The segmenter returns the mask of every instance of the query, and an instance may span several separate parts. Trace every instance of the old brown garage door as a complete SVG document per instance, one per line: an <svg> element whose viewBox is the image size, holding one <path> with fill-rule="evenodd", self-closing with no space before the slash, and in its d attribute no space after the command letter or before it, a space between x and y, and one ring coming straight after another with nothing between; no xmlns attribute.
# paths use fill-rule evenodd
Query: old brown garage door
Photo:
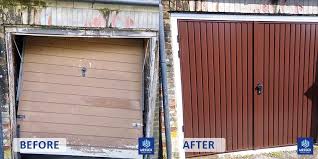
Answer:
<svg viewBox="0 0 318 159"><path fill-rule="evenodd" d="M23 69L23 78L21 96L18 110L20 130L20 137L67 138L68 143L72 150L90 154L109 154L113 151L117 153L135 151L138 137L142 136L141 94L142 88L143 40L116 39L108 40L69 38L60 38L30 37L26 39ZM108 152L108 149L116 150Z"/></svg>
<svg viewBox="0 0 318 159"><path fill-rule="evenodd" d="M228 152L232 151L289 145L296 144L296 138L310 136L316 138L316 120L311 119L316 115L317 105L317 93L316 89L317 79L318 28L318 24L282 23L227 22L197 21L183 20L178 22L179 28L181 72L183 96L184 124L184 133L186 138L194 137L198 138L209 137L219 137L226 138ZM188 156L200 155L189 152Z"/></svg>

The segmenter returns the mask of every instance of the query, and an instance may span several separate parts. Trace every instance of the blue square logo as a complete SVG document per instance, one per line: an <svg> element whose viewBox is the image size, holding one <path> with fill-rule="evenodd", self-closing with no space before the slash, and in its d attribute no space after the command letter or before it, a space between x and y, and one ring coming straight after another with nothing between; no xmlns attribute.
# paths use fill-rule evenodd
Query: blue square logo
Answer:
<svg viewBox="0 0 318 159"><path fill-rule="evenodd" d="M297 138L297 151L298 155L313 155L313 138L305 138L299 137L301 138Z"/></svg>
<svg viewBox="0 0 318 159"><path fill-rule="evenodd" d="M153 155L154 153L154 140L153 136L152 138L148 138L144 137L143 138L139 138L138 141L138 153L141 155Z"/></svg>

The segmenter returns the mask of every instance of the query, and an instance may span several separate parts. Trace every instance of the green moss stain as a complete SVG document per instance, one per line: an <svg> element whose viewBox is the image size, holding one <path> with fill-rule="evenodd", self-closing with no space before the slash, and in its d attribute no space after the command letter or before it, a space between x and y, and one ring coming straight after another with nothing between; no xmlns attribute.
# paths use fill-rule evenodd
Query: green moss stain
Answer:
<svg viewBox="0 0 318 159"><path fill-rule="evenodd" d="M119 9L114 9L104 8L100 8L102 9L98 9L98 10L103 16L106 22L106 26L109 26L108 22L109 24L109 18L111 13L114 12L117 14L119 13Z"/></svg>
<svg viewBox="0 0 318 159"><path fill-rule="evenodd" d="M284 152L272 152L264 155L266 156L279 159L283 159L284 157Z"/></svg>
<svg viewBox="0 0 318 159"><path fill-rule="evenodd" d="M1 8L9 8L19 6L30 8L31 7L45 7L46 5L46 4L45 0L0 0L0 4Z"/></svg>
<svg viewBox="0 0 318 159"><path fill-rule="evenodd" d="M7 149L5 150L4 151L4 159L11 159L12 155L11 157L11 149Z"/></svg>
<svg viewBox="0 0 318 159"><path fill-rule="evenodd" d="M108 8L100 8L102 9L98 9L101 14L105 17L109 16L109 14L110 14L112 10Z"/></svg>
<svg viewBox="0 0 318 159"><path fill-rule="evenodd" d="M23 10L27 10L29 14L30 13L32 9L33 9L46 6L46 4L45 0L0 0L0 26L2 22L3 23L17 23L21 21L22 19L21 11Z"/></svg>

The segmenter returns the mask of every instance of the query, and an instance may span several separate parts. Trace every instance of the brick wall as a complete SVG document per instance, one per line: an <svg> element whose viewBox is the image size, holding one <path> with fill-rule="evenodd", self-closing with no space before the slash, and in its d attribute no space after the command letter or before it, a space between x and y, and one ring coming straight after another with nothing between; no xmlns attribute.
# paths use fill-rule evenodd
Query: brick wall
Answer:
<svg viewBox="0 0 318 159"><path fill-rule="evenodd" d="M19 24L22 18L16 10L20 10L21 6L16 8L10 8L5 10L1 10L0 15L0 27L1 25L0 34L0 103L1 117L0 121L2 122L2 130L0 128L0 132L2 131L2 135L3 143L1 146L4 150L4 156L0 156L0 158L2 157L5 159L10 159L12 156L11 150L12 133L10 115L10 111L9 88L8 71L7 62L7 53L5 50L6 46L5 39L5 30L2 24Z"/></svg>
<svg viewBox="0 0 318 159"><path fill-rule="evenodd" d="M176 101L175 91L174 80L173 59L171 41L170 19L170 12L169 14L170 8L170 1L168 0L164 0L162 1L163 5L163 14L164 22L165 40L166 44L165 45L167 57L167 71L169 94L170 117L171 132L172 144L172 152L173 158L179 158L178 146L179 144L178 138L178 134L177 130L179 125L177 123L178 116L177 118ZM163 141L165 141L165 137L164 139L165 134L163 134ZM163 152L165 153L165 147Z"/></svg>
<svg viewBox="0 0 318 159"><path fill-rule="evenodd" d="M5 158L9 158L11 154L10 140L11 138L10 131L10 127L9 108L9 96L8 91L9 93L8 86L8 81L7 74L8 76L7 69L6 54L4 51L5 45L4 40L4 36L3 32L4 32L3 28L1 28L0 33L0 94L0 106L1 114L2 120L1 118L3 130L3 144L5 156Z"/></svg>

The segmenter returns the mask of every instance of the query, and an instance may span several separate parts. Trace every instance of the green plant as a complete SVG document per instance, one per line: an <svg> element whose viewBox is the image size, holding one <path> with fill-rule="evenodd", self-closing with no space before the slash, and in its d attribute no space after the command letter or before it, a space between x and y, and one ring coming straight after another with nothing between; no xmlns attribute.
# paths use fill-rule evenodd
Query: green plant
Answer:
<svg viewBox="0 0 318 159"><path fill-rule="evenodd" d="M2 22L3 23L8 23L16 21L21 21L21 12L18 12L22 10L26 10L30 13L32 9L36 8L37 7L45 7L46 5L46 4L45 0L0 0L0 26Z"/></svg>
<svg viewBox="0 0 318 159"><path fill-rule="evenodd" d="M18 6L21 6L27 8L35 6L42 6L42 7L46 5L45 0L0 0L0 3L1 9L6 9Z"/></svg>

